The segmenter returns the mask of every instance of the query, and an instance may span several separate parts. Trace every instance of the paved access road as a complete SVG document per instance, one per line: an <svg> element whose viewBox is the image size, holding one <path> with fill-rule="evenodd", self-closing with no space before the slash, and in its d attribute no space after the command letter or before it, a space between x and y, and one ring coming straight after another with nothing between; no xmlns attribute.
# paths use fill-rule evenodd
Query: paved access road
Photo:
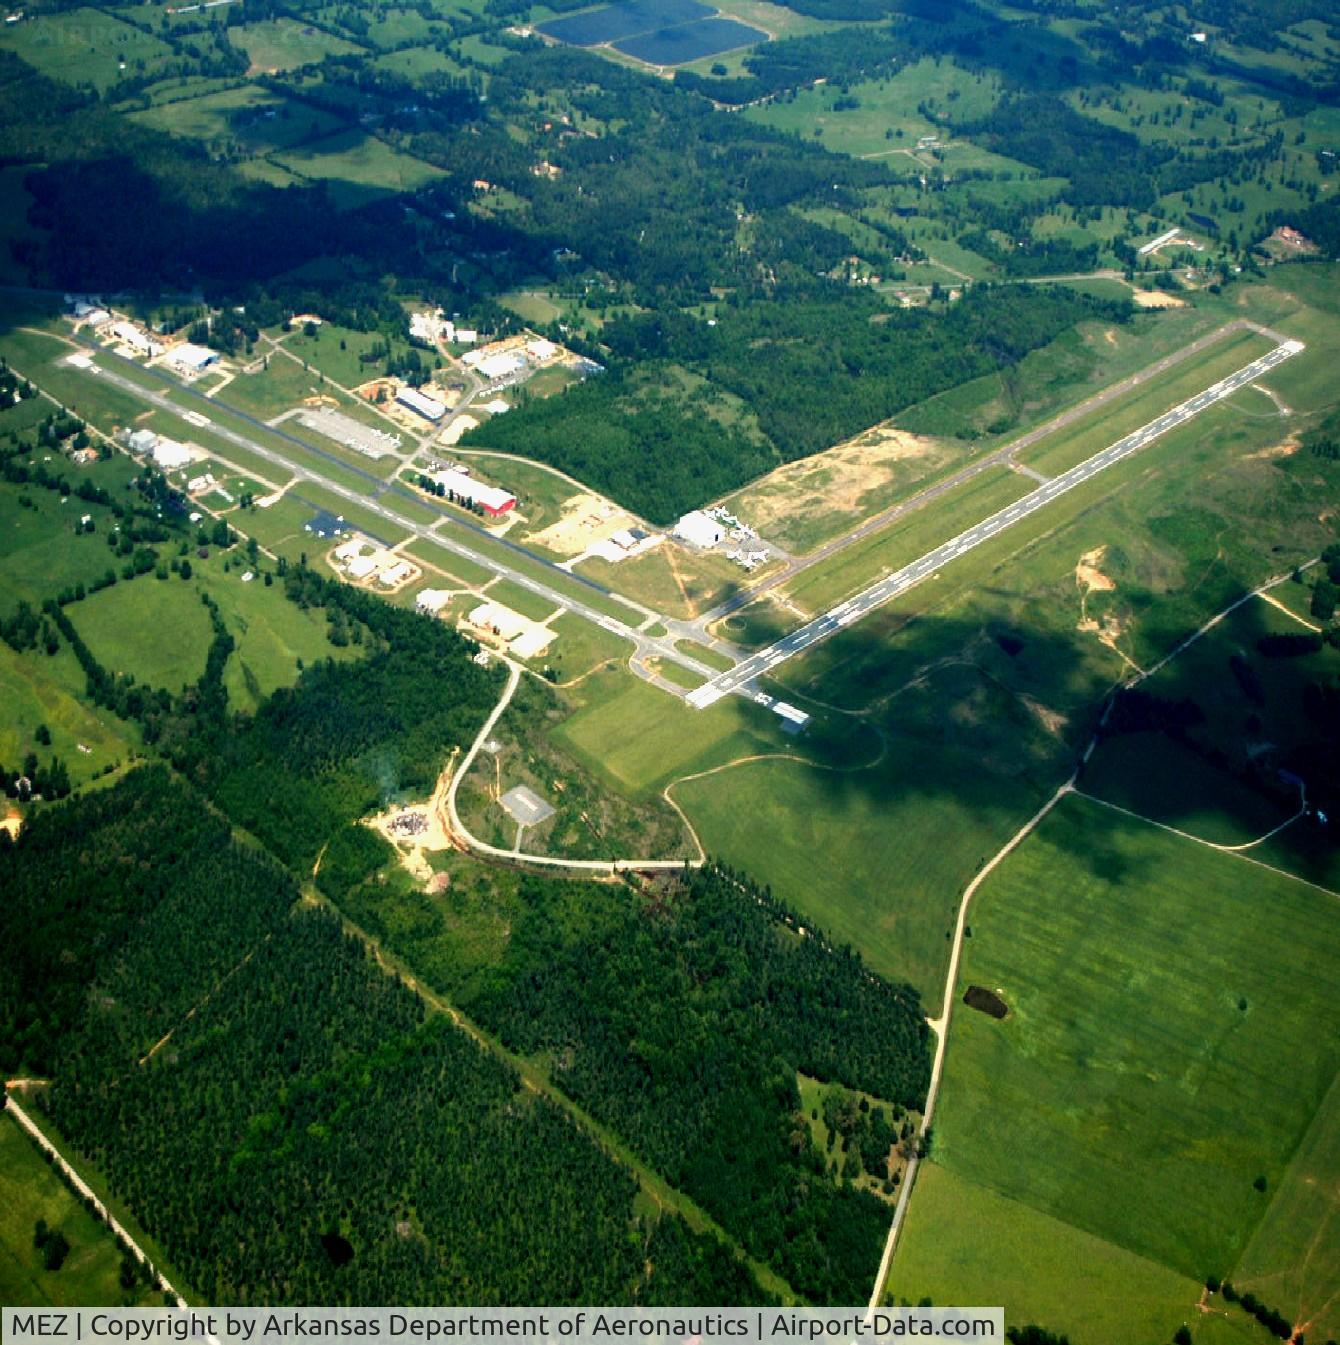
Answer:
<svg viewBox="0 0 1340 1345"><path fill-rule="evenodd" d="M1288 339L1269 352L1023 497L808 623L767 648L759 651L686 696L688 704L700 709L711 705L726 695L751 689L751 682L935 574L943 566L1003 532L1071 490L1260 377L1304 349L1303 343Z"/></svg>

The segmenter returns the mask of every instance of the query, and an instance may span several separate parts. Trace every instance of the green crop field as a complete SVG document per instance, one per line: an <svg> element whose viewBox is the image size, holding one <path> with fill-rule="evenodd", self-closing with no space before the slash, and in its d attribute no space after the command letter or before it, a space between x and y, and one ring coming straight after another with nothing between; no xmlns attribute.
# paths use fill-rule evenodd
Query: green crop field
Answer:
<svg viewBox="0 0 1340 1345"><path fill-rule="evenodd" d="M1003 1022L959 1006L954 1017L937 1128L937 1159L953 1172L1194 1278L1229 1273L1270 1202L1253 1184L1261 1177L1268 1192L1280 1184L1340 1065L1340 1017L1333 991L1340 968L1340 908L1332 895L1236 856L1219 853L1076 797L1063 802L989 880L975 900L958 988L977 983L998 992L1011 1009Z"/></svg>
<svg viewBox="0 0 1340 1345"><path fill-rule="evenodd" d="M921 1169L887 1287L888 1299L916 1303L929 1296L936 1304L1006 1304L1006 1325L1041 1324L1081 1345L1143 1345L1170 1338L1179 1325L1195 1320L1201 1283L967 1179L934 1161Z"/></svg>
<svg viewBox="0 0 1340 1345"><path fill-rule="evenodd" d="M128 1292L118 1283L122 1255L110 1230L93 1218L47 1163L31 1140L11 1117L0 1117L0 1299L7 1304L67 1306L148 1306L154 1297L140 1285ZM64 1235L71 1248L62 1266L53 1272L44 1268L41 1254L34 1246L34 1228L39 1219Z"/></svg>

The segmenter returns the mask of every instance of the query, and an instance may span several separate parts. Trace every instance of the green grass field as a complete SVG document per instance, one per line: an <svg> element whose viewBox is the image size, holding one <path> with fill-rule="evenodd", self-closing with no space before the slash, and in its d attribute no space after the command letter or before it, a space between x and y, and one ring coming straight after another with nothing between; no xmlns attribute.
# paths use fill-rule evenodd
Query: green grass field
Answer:
<svg viewBox="0 0 1340 1345"><path fill-rule="evenodd" d="M778 750L782 735L771 726L774 717L733 697L700 712L628 673L610 670L597 673L582 685L577 703L582 707L556 730L557 738L600 778L635 800L646 797L682 775L751 754Z"/></svg>
<svg viewBox="0 0 1340 1345"><path fill-rule="evenodd" d="M352 208L386 194L412 191L444 175L441 170L421 160L399 152L382 141L360 129L346 131L275 154L274 162L305 178L326 180L336 205L342 209Z"/></svg>
<svg viewBox="0 0 1340 1345"><path fill-rule="evenodd" d="M11 1117L0 1117L0 1300L12 1306L146 1306L154 1296L140 1287L127 1292L119 1284L121 1253L110 1230L93 1218L43 1158L39 1150ZM32 1240L38 1219L64 1235L72 1248L57 1271L46 1270Z"/></svg>
<svg viewBox="0 0 1340 1345"><path fill-rule="evenodd" d="M300 665L326 658L357 658L362 651L356 646L332 647L320 612L301 611L284 597L281 585L267 586L258 578L245 584L240 556L229 573L223 573L221 557L216 553L208 561L192 560L193 574L188 582L175 575L161 581L151 575L107 589L67 609L73 623L100 661L112 671L130 673L141 683L174 691L200 677L212 633L201 592L214 599L237 644L226 670L225 683L234 710L251 711L275 688L295 682ZM172 631L173 639L163 640L163 631Z"/></svg>
<svg viewBox="0 0 1340 1345"><path fill-rule="evenodd" d="M1036 489L1034 482L1003 467L992 467L951 490L928 506L813 566L786 586L789 596L805 610L816 613L899 568Z"/></svg>
<svg viewBox="0 0 1340 1345"><path fill-rule="evenodd" d="M209 618L193 582L184 582L176 576L160 581L151 574L107 589L66 610L73 624L99 661L114 674L130 674L140 683L174 692L195 681L204 670L206 652L211 636ZM162 638L167 631L173 632L171 640Z"/></svg>
<svg viewBox="0 0 1340 1345"><path fill-rule="evenodd" d="M721 554L696 552L672 542L666 542L652 550L614 564L595 557L583 562L579 572L611 589L666 615L677 617L693 617L734 592L745 580L745 571Z"/></svg>
<svg viewBox="0 0 1340 1345"><path fill-rule="evenodd" d="M196 98L179 100L132 114L132 119L158 130L216 144L235 144L247 153L262 154L334 131L341 123L327 112L280 97L255 85L245 85Z"/></svg>
<svg viewBox="0 0 1340 1345"><path fill-rule="evenodd" d="M706 850L769 884L780 898L837 941L855 947L875 971L916 987L931 1014L938 1012L957 898L983 858L999 848L1035 804L1030 786L1015 787L1014 796L963 754L903 748L884 757L876 767L844 773L792 760L756 760L673 786L672 797L685 809Z"/></svg>
<svg viewBox="0 0 1340 1345"><path fill-rule="evenodd" d="M0 561L6 577L2 611L7 613L22 600L36 607L68 587L100 579L108 569L119 569L120 563L106 541L115 520L107 508L70 496L63 501L58 492L31 486L23 488L0 482ZM115 461L78 468L62 463L69 479L75 483L87 479L110 490L123 490L128 463ZM86 514L92 518L95 532L75 533L75 526Z"/></svg>
<svg viewBox="0 0 1340 1345"><path fill-rule="evenodd" d="M1274 348L1273 342L1252 332L1233 332L1201 352L1064 429L1029 446L1019 455L1020 461L1047 475L1058 475L1158 417ZM1246 390L1229 399L1238 414L1273 416L1274 408L1262 398L1256 404L1244 400L1261 396ZM1279 423L1281 438L1287 432L1284 424Z"/></svg>
<svg viewBox="0 0 1340 1345"><path fill-rule="evenodd" d="M248 23L242 28L233 30L231 41L247 53L255 69L266 71L285 71L321 61L328 55L347 55L363 50L359 46L315 28L305 26L293 19L281 18Z"/></svg>
<svg viewBox="0 0 1340 1345"><path fill-rule="evenodd" d="M1005 1304L1007 1326L1041 1325L1081 1345L1142 1345L1170 1339L1177 1327L1196 1318L1194 1308L1203 1286L1198 1282L960 1176L933 1161L921 1169L887 1287L888 1299L916 1303L929 1296L936 1304Z"/></svg>
<svg viewBox="0 0 1340 1345"><path fill-rule="evenodd" d="M47 76L71 84L91 83L100 93L113 88L121 81L156 71L174 58L173 49L165 42L103 10L83 7L67 11L26 15L22 21L7 25L0 37L0 48L11 50Z"/></svg>
<svg viewBox="0 0 1340 1345"><path fill-rule="evenodd" d="M560 684L566 684L587 674L593 669L606 663L625 663L632 651L632 644L581 617L568 613L549 624L559 635L547 654L546 661L556 672Z"/></svg>
<svg viewBox="0 0 1340 1345"><path fill-rule="evenodd" d="M1297 811L1298 791L1275 774L1280 759L1310 743L1316 728L1304 706L1308 685L1325 683L1340 672L1340 654L1328 647L1299 657L1269 658L1258 652L1259 639L1307 633L1296 621L1258 597L1236 610L1141 687L1148 693L1174 702L1193 701L1203 718L1184 732L1185 743L1153 730L1106 738L1091 760L1084 779L1085 791L1220 844L1241 844L1261 836ZM1285 832L1277 844L1288 845L1293 833ZM1300 829L1315 830L1310 821Z"/></svg>
<svg viewBox="0 0 1340 1345"><path fill-rule="evenodd" d="M1270 1202L1253 1184L1259 1175L1271 1191L1281 1182L1340 1065L1340 1017L1333 991L1340 968L1340 904L1315 888L1116 814L1091 801L1071 798L1058 807L982 888L972 912L958 990L973 982L997 990L1012 1010L1002 1022L960 1006L955 1012L937 1129L937 1157L949 1170L1193 1278L1230 1272Z"/></svg>
<svg viewBox="0 0 1340 1345"><path fill-rule="evenodd" d="M1335 1177L1340 1168L1340 1077L1332 1087L1275 1191L1268 1209L1232 1274L1234 1285L1255 1295L1304 1328L1309 1339L1335 1338L1340 1332L1340 1299L1335 1286L1340 1283L1340 1196Z"/></svg>
<svg viewBox="0 0 1340 1345"><path fill-rule="evenodd" d="M107 711L90 708L82 699L85 679L71 652L63 647L54 657L39 651L19 654L0 642L0 761L9 769L18 769L27 751L35 751L43 762L53 754L67 766L72 784L78 787L103 770L125 760L138 748L138 731ZM38 746L33 735L43 723L51 732L51 747Z"/></svg>
<svg viewBox="0 0 1340 1345"><path fill-rule="evenodd" d="M999 85L993 76L974 75L948 61L938 62L927 59L904 67L891 76L839 88L833 84L800 91L793 97L750 108L745 115L766 125L811 139L817 137L828 150L860 157L885 157L905 161L909 170L919 169L917 144L922 136L946 137L943 128L927 120L918 109L920 105L943 106L952 99L956 117L964 118L987 113L999 97ZM834 104L842 95L858 100L858 106L835 111Z"/></svg>

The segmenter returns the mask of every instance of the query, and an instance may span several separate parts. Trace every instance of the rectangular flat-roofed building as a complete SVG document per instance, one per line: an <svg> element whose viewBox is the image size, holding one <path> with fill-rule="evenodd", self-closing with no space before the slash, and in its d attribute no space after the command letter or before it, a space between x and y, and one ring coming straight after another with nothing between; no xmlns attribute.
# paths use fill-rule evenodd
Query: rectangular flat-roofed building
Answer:
<svg viewBox="0 0 1340 1345"><path fill-rule="evenodd" d="M461 471L454 469L446 469L433 474L431 479L442 487L443 491L460 502L478 504L490 517L498 517L512 509L516 503L516 496L501 488L483 484Z"/></svg>
<svg viewBox="0 0 1340 1345"><path fill-rule="evenodd" d="M700 510L695 510L681 517L674 527L673 536L677 539L699 548L708 549L717 546L721 541L724 532L719 522Z"/></svg>
<svg viewBox="0 0 1340 1345"><path fill-rule="evenodd" d="M446 405L424 394L417 389L407 386L396 392L396 401L419 414L431 422L436 423L445 415L447 409Z"/></svg>
<svg viewBox="0 0 1340 1345"><path fill-rule="evenodd" d="M184 371L198 373L219 360L220 355L211 349L186 341L172 349L166 357L168 362L175 367Z"/></svg>

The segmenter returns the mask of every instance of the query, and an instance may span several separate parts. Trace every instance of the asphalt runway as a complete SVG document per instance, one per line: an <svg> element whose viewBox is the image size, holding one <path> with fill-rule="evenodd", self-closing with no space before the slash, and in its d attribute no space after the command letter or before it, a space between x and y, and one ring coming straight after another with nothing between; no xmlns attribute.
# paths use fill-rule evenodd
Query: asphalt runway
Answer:
<svg viewBox="0 0 1340 1345"><path fill-rule="evenodd" d="M994 514L806 624L690 693L685 700L697 709L706 708L731 693L751 694L754 680L922 582L949 563L996 536L1114 464L1138 452L1148 444L1263 375L1304 349L1302 342L1289 340L1067 471L1051 479L1026 496Z"/></svg>

